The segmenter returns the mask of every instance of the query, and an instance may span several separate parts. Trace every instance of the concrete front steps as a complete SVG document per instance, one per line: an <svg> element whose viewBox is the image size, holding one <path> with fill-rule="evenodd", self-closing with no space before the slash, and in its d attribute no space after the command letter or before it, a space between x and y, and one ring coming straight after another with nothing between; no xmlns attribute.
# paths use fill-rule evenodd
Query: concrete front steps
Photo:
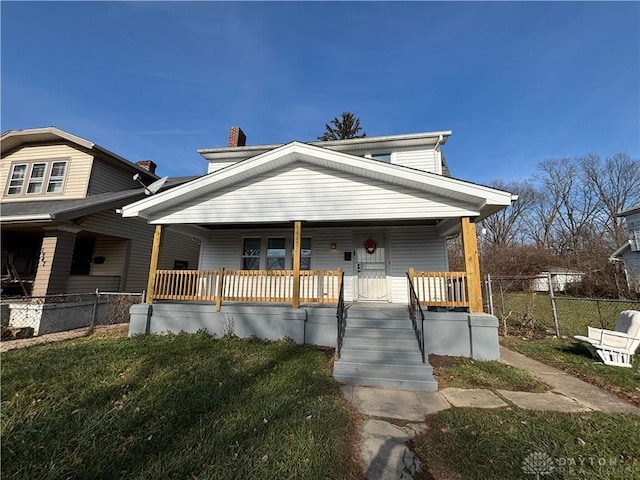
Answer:
<svg viewBox="0 0 640 480"><path fill-rule="evenodd" d="M415 334L405 306L364 304L366 305L352 305L347 311L346 326L340 358L335 362L333 375L336 380L344 384L383 387L419 391L437 391L437 383L433 375L433 368L427 363L423 363Z"/></svg>

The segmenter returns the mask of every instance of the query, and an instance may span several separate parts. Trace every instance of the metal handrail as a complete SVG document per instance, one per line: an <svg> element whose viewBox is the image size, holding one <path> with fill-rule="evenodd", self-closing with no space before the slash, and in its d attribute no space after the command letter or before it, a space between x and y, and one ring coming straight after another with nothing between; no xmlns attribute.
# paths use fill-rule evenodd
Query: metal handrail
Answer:
<svg viewBox="0 0 640 480"><path fill-rule="evenodd" d="M409 285L409 312L410 316L421 354L423 363L426 363L424 340L424 323L425 317L417 295L413 286L412 278L407 271L406 273Z"/></svg>
<svg viewBox="0 0 640 480"><path fill-rule="evenodd" d="M337 358L339 359L343 341L345 327L344 314L345 310L344 293L344 274L342 271L339 279L340 285L338 300L336 318L337 316L337 331L336 354Z"/></svg>

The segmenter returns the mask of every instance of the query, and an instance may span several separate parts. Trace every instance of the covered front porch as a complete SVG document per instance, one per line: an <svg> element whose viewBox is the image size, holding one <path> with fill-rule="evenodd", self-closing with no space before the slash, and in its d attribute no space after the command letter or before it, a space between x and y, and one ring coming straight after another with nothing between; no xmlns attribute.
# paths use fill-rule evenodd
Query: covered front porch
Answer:
<svg viewBox="0 0 640 480"><path fill-rule="evenodd" d="M240 303L288 304L295 309L303 305L336 305L341 301L409 304L412 289L423 308L438 310L452 309L482 312L477 241L473 219L465 217L458 220L464 248L465 270L460 272L445 271L448 265L445 239L435 224L419 225L319 226L310 222L294 221L291 229L264 225L259 228L213 229L202 241L199 270L161 270L157 268L165 227L156 225L146 298L148 303L173 301L212 302L219 312L223 304ZM261 252L260 237L265 248Z"/></svg>

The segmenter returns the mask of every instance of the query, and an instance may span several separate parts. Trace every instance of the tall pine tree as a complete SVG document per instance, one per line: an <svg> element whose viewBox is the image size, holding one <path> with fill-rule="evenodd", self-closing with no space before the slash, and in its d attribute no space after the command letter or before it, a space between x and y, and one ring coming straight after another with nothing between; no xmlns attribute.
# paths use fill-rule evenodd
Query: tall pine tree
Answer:
<svg viewBox="0 0 640 480"><path fill-rule="evenodd" d="M335 117L330 123L325 125L326 131L323 135L318 137L318 140L323 141L348 139L357 138L362 138L366 137L366 133L360 125L360 119L355 117L354 113L348 112L343 112L341 118ZM359 134L360 130L363 132Z"/></svg>

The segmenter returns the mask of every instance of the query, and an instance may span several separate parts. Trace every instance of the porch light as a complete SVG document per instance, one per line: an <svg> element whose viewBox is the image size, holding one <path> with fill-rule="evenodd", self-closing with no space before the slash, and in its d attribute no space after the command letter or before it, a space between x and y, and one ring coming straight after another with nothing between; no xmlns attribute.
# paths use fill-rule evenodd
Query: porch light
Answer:
<svg viewBox="0 0 640 480"><path fill-rule="evenodd" d="M337 249L337 244L335 243L331 243L330 246L331 249L333 250Z"/></svg>

